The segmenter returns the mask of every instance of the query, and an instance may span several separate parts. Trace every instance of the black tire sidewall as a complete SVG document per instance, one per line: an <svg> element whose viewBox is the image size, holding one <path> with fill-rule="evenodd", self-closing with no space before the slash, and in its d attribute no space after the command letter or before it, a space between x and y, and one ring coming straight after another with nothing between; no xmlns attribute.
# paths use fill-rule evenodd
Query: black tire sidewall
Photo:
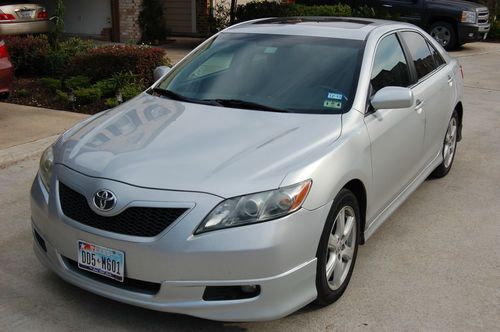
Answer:
<svg viewBox="0 0 500 332"><path fill-rule="evenodd" d="M446 27L450 32L450 41L446 46L442 46L448 51L453 49L458 46L457 39L457 32L453 25L447 22L443 21L439 21L430 25L430 26L428 30L429 35L431 32L435 27L440 26Z"/></svg>
<svg viewBox="0 0 500 332"><path fill-rule="evenodd" d="M331 208L328 216L321 236L316 255L317 259L316 286L318 294L316 301L316 304L323 305L328 305L336 301L345 291L349 282L355 265L360 238L361 229L360 228L360 214L359 205L355 196L352 192L346 189L342 189L336 197ZM336 290L330 290L326 276L326 253L329 237L335 218L340 210L346 206L350 206L354 210L356 219L356 236L354 252L351 265L347 276L342 285Z"/></svg>

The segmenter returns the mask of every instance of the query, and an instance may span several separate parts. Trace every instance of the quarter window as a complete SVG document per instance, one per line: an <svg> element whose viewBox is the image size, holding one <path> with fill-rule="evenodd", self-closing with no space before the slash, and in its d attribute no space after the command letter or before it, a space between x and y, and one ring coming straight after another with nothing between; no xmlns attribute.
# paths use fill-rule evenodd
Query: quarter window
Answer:
<svg viewBox="0 0 500 332"><path fill-rule="evenodd" d="M428 46L433 56L436 66L437 67L439 68L442 65L447 63L445 61L439 52L429 43L428 42Z"/></svg>
<svg viewBox="0 0 500 332"><path fill-rule="evenodd" d="M433 56L430 51L427 43L425 39L419 34L415 32L402 32L403 39L407 45L415 66L416 71L418 80L422 79L424 77L428 74L436 69L437 65L435 64Z"/></svg>
<svg viewBox="0 0 500 332"><path fill-rule="evenodd" d="M374 93L386 86L393 86L408 87L410 84L410 74L408 65L403 51L398 39L395 34L391 34L390 36L384 37L377 47L371 78L371 82Z"/></svg>

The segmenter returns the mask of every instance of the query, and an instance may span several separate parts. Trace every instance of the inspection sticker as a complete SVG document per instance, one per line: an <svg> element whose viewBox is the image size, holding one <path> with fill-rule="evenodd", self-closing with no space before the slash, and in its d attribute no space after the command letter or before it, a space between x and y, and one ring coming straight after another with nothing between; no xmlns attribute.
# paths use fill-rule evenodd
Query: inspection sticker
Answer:
<svg viewBox="0 0 500 332"><path fill-rule="evenodd" d="M323 106L327 108L340 109L342 108L342 103L339 101L329 100L325 100Z"/></svg>
<svg viewBox="0 0 500 332"><path fill-rule="evenodd" d="M329 93L328 93L327 97L328 99L341 100L343 99L343 95L339 93L335 93L331 92Z"/></svg>

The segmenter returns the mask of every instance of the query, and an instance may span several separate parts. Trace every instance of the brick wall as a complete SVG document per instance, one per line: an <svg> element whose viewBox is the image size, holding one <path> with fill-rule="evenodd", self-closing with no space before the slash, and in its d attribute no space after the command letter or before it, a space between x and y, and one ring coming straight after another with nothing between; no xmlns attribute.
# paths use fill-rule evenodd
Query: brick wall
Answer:
<svg viewBox="0 0 500 332"><path fill-rule="evenodd" d="M142 0L119 0L120 29L120 42L127 42L131 41L136 42L141 38L140 28L138 22L138 16L141 8Z"/></svg>

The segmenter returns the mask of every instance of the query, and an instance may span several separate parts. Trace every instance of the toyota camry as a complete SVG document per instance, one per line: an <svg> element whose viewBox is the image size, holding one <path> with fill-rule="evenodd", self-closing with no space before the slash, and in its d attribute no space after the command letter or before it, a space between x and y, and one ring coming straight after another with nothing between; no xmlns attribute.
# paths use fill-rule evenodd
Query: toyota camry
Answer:
<svg viewBox="0 0 500 332"><path fill-rule="evenodd" d="M344 293L353 272L359 245L363 245L406 198L428 177L443 177L450 171L461 135L463 74L458 62L424 31L410 24L366 19L301 17L250 21L235 25L208 39L173 68L161 67L155 71L156 83L133 100L89 118L69 130L43 153L38 174L31 189L32 223L35 252L40 261L66 281L104 297L147 308L224 321L272 320L287 315L312 302L324 306L333 303Z"/></svg>

